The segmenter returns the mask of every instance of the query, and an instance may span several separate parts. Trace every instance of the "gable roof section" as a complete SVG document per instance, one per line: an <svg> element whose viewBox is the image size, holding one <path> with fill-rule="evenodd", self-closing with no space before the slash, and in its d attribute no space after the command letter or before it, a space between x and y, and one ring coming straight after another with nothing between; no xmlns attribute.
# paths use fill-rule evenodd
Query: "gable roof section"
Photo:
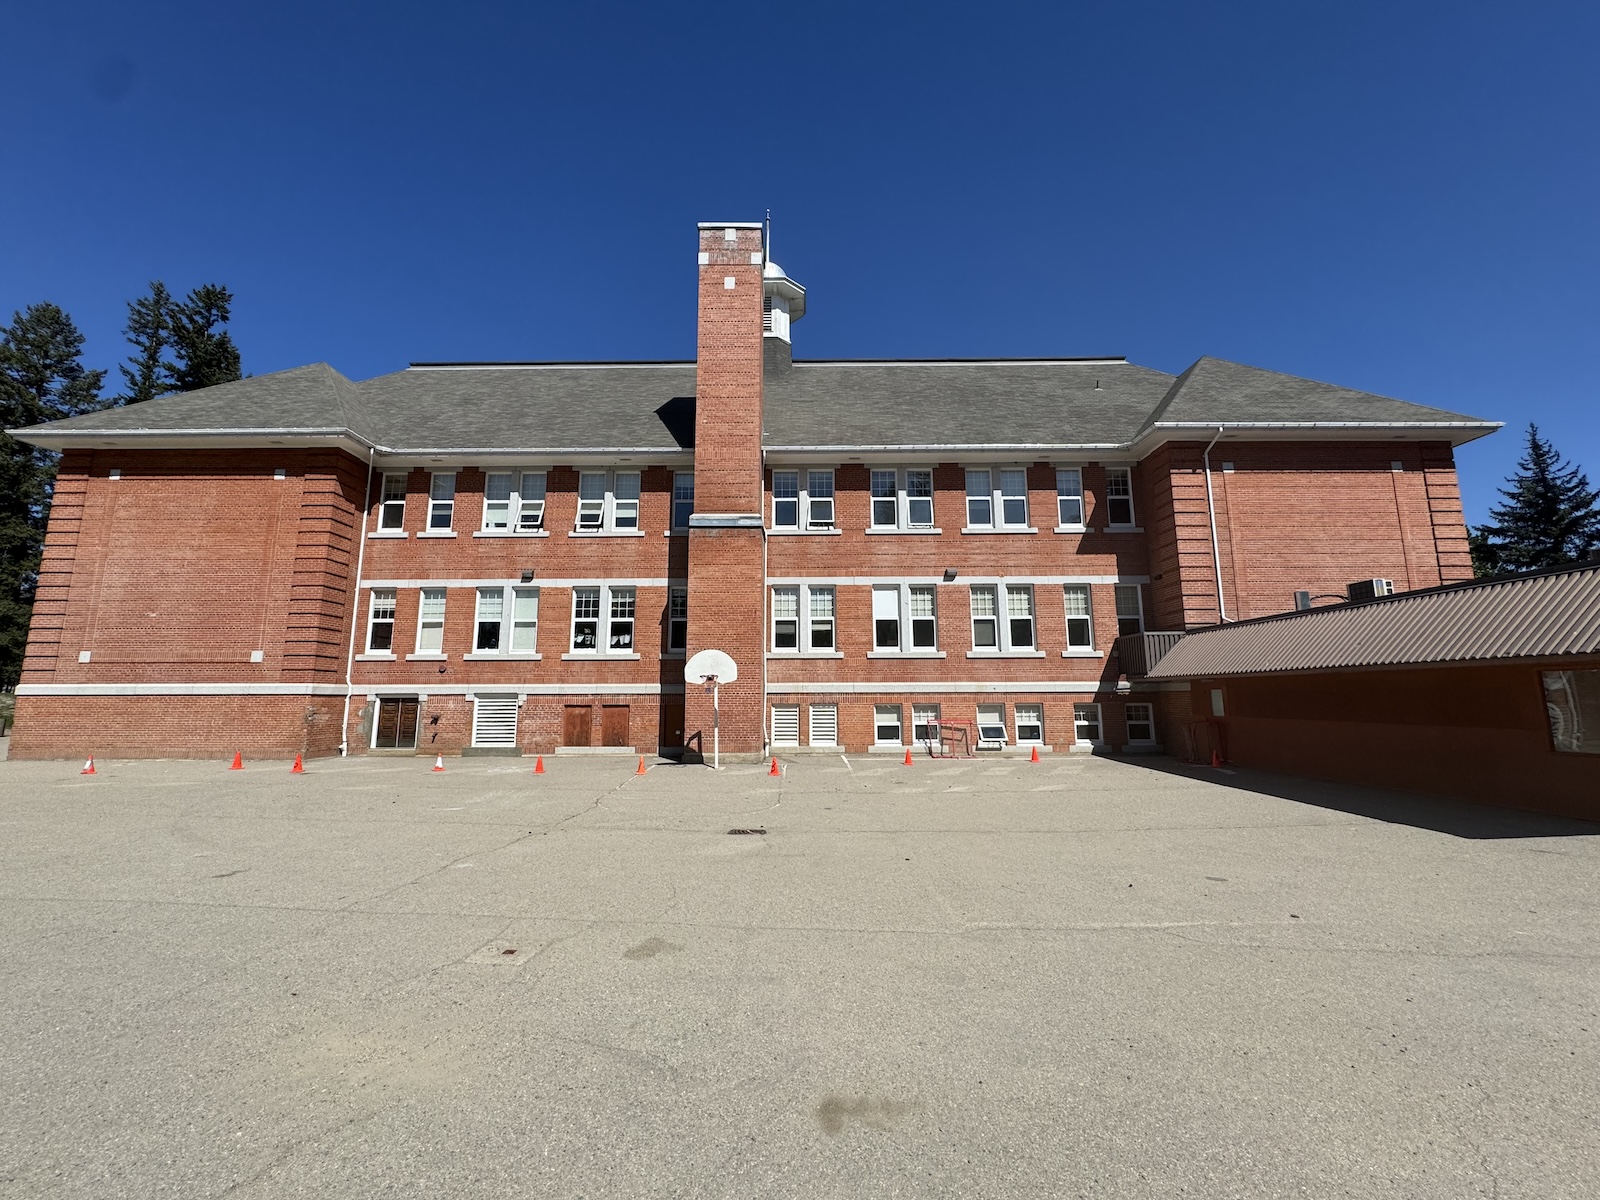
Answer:
<svg viewBox="0 0 1600 1200"><path fill-rule="evenodd" d="M1201 359L1178 377L1116 359L1043 360L801 361L765 379L765 443L771 451L1103 451L1140 456L1162 440L1201 438L1222 423L1236 436L1301 436L1312 427L1337 436L1375 436L1393 429L1460 442L1492 431L1498 424L1215 359ZM179 445L267 444L288 437L392 454L612 452L681 453L693 445L694 362L669 363L427 364L354 384L324 362L32 427L22 439L51 448L148 443Z"/></svg>
<svg viewBox="0 0 1600 1200"><path fill-rule="evenodd" d="M1328 669L1458 663L1600 654L1600 567L1588 566L1543 574L1445 586L1371 601L1279 615L1186 633L1150 672L1148 679L1185 679L1313 671Z"/></svg>

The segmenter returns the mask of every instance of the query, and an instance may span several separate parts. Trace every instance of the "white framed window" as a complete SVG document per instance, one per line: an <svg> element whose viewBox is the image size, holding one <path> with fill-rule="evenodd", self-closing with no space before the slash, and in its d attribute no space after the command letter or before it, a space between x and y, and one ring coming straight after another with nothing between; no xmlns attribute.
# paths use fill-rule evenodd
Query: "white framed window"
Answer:
<svg viewBox="0 0 1600 1200"><path fill-rule="evenodd" d="M771 734L773 747L795 747L799 746L800 728L800 710L798 705L773 705L771 711Z"/></svg>
<svg viewBox="0 0 1600 1200"><path fill-rule="evenodd" d="M598 654L632 654L634 649L636 614L636 588L603 586L574 587L571 650L575 653Z"/></svg>
<svg viewBox="0 0 1600 1200"><path fill-rule="evenodd" d="M546 494L546 476L544 472L525 471L487 472L485 479L482 530L488 532L535 532L542 529Z"/></svg>
<svg viewBox="0 0 1600 1200"><path fill-rule="evenodd" d="M380 530L400 530L404 528L404 515L407 490L407 476L402 473L382 475L380 509L378 526Z"/></svg>
<svg viewBox="0 0 1600 1200"><path fill-rule="evenodd" d="M1144 628L1142 609L1142 587L1137 584L1117 584L1114 588L1119 637L1141 634Z"/></svg>
<svg viewBox="0 0 1600 1200"><path fill-rule="evenodd" d="M1099 703L1074 703L1074 734L1076 742L1097 745L1102 742L1100 708Z"/></svg>
<svg viewBox="0 0 1600 1200"><path fill-rule="evenodd" d="M1035 642L1034 613L1034 598L1032 585L1007 585L1005 589L1007 609L1007 649L1033 649Z"/></svg>
<svg viewBox="0 0 1600 1200"><path fill-rule="evenodd" d="M779 653L830 652L835 649L835 589L831 586L805 586L772 587L772 650Z"/></svg>
<svg viewBox="0 0 1600 1200"><path fill-rule="evenodd" d="M878 745L887 745L900 746L902 742L902 709L900 705L876 705L875 710L875 723L874 742Z"/></svg>
<svg viewBox="0 0 1600 1200"><path fill-rule="evenodd" d="M993 585L972 585L970 589L970 603L972 627L972 644L975 650L997 650L1001 648L997 607L997 588Z"/></svg>
<svg viewBox="0 0 1600 1200"><path fill-rule="evenodd" d="M641 476L639 471L580 471L576 531L581 533L630 532L638 530Z"/></svg>
<svg viewBox="0 0 1600 1200"><path fill-rule="evenodd" d="M1131 527L1135 525L1135 517L1131 479L1131 467L1107 467L1106 472L1106 494L1108 525L1112 527Z"/></svg>
<svg viewBox="0 0 1600 1200"><path fill-rule="evenodd" d="M539 593L538 588L512 588L512 621L510 649L513 653L531 653L537 649L537 636Z"/></svg>
<svg viewBox="0 0 1600 1200"><path fill-rule="evenodd" d="M979 704L977 708L977 718L976 723L979 748L997 748L1008 743L1005 708L1005 704Z"/></svg>
<svg viewBox="0 0 1600 1200"><path fill-rule="evenodd" d="M1018 703L1013 706L1016 743L1020 745L1035 744L1042 744L1044 740L1042 705L1037 703Z"/></svg>
<svg viewBox="0 0 1600 1200"><path fill-rule="evenodd" d="M798 529L800 507L799 472L791 470L774 470L772 486L773 506L772 525L774 529Z"/></svg>
<svg viewBox="0 0 1600 1200"><path fill-rule="evenodd" d="M1081 468L1058 468L1056 473L1058 512L1058 527L1072 529L1084 527L1084 510Z"/></svg>
<svg viewBox="0 0 1600 1200"><path fill-rule="evenodd" d="M1094 645L1091 588L1089 584L1065 584L1064 590L1067 636L1067 650L1092 650Z"/></svg>
<svg viewBox="0 0 1600 1200"><path fill-rule="evenodd" d="M1027 529L1028 523L1027 472L1021 468L982 468L966 470L967 500L967 527L977 529Z"/></svg>
<svg viewBox="0 0 1600 1200"><path fill-rule="evenodd" d="M504 615L505 593L503 588L477 588L474 653L496 653L502 651L502 628Z"/></svg>
<svg viewBox="0 0 1600 1200"><path fill-rule="evenodd" d="M694 472L675 472L673 477L672 530L686 530L689 526L689 519L694 510Z"/></svg>
<svg viewBox="0 0 1600 1200"><path fill-rule="evenodd" d="M809 707L809 745L814 746L837 746L837 706L833 704L814 704Z"/></svg>
<svg viewBox="0 0 1600 1200"><path fill-rule="evenodd" d="M834 473L831 469L821 470L814 469L807 472L807 486L804 498L807 516L806 525L807 530L833 529L834 525Z"/></svg>
<svg viewBox="0 0 1600 1200"><path fill-rule="evenodd" d="M876 652L903 652L936 651L937 641L935 590L933 585L881 585L873 587L873 645Z"/></svg>
<svg viewBox="0 0 1600 1200"><path fill-rule="evenodd" d="M835 526L835 485L833 469L809 469L805 470L774 470L772 487L773 501L772 528L776 530L799 531L832 531Z"/></svg>
<svg viewBox="0 0 1600 1200"><path fill-rule="evenodd" d="M933 486L931 469L917 468L900 470L893 468L875 468L870 471L871 530L929 529L933 527Z"/></svg>
<svg viewBox="0 0 1600 1200"><path fill-rule="evenodd" d="M456 478L453 472L446 473L432 473L430 483L430 503L427 529L431 531L446 531L452 529L456 487Z"/></svg>
<svg viewBox="0 0 1600 1200"><path fill-rule="evenodd" d="M1035 647L1035 616L1033 586L1024 584L1008 584L1003 587L991 584L974 584L969 588L972 624L973 650L981 652L1033 652ZM1004 612L999 611L1003 602Z"/></svg>
<svg viewBox="0 0 1600 1200"><path fill-rule="evenodd" d="M923 704L912 706L913 741L918 745L938 747L940 743L938 724L940 720L940 704Z"/></svg>
<svg viewBox="0 0 1600 1200"><path fill-rule="evenodd" d="M416 652L420 654L437 654L443 652L443 637L447 592L442 588L425 588L420 591Z"/></svg>
<svg viewBox="0 0 1600 1200"><path fill-rule="evenodd" d="M376 588L371 591L369 607L369 618L366 643L366 652L382 654L392 653L397 600L395 589Z"/></svg>
<svg viewBox="0 0 1600 1200"><path fill-rule="evenodd" d="M900 612L901 590L898 586L874 587L872 594L875 650L901 650L901 627Z"/></svg>
<svg viewBox="0 0 1600 1200"><path fill-rule="evenodd" d="M1148 703L1128 703L1125 709L1128 740L1130 744L1150 745L1155 743L1155 733L1153 717L1153 706Z"/></svg>
<svg viewBox="0 0 1600 1200"><path fill-rule="evenodd" d="M669 587L667 621L667 648L669 652L682 652L686 650L687 638L687 588L682 586Z"/></svg>

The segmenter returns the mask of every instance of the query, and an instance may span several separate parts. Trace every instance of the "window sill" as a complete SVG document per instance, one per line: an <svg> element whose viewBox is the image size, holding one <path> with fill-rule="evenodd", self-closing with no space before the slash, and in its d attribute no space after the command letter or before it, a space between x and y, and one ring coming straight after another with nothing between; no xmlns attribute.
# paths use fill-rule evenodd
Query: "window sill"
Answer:
<svg viewBox="0 0 1600 1200"><path fill-rule="evenodd" d="M1023 658L1040 658L1047 657L1046 652L1039 650L1031 650L1027 651L966 651L966 657L970 659L1000 659Z"/></svg>
<svg viewBox="0 0 1600 1200"><path fill-rule="evenodd" d="M405 660L409 662L414 661L448 661L450 655L443 653L413 653L405 656Z"/></svg>
<svg viewBox="0 0 1600 1200"><path fill-rule="evenodd" d="M542 655L536 652L471 652L462 655L463 661L480 662L505 661L537 661L542 659Z"/></svg>
<svg viewBox="0 0 1600 1200"><path fill-rule="evenodd" d="M1095 532L1095 529L1081 525L1059 525L1051 531L1057 534L1082 534Z"/></svg>
<svg viewBox="0 0 1600 1200"><path fill-rule="evenodd" d="M767 531L770 536L837 536L842 534L842 530L837 528L819 529L772 528Z"/></svg>
<svg viewBox="0 0 1600 1200"><path fill-rule="evenodd" d="M942 534L942 529L935 527L869 527L865 532L869 535L920 535L925 536Z"/></svg>
<svg viewBox="0 0 1600 1200"><path fill-rule="evenodd" d="M1109 533L1145 533L1144 528L1134 525L1107 525L1102 532Z"/></svg>
<svg viewBox="0 0 1600 1200"><path fill-rule="evenodd" d="M407 531L401 530L381 530L370 530L366 536L370 539L404 539L410 536Z"/></svg>
<svg viewBox="0 0 1600 1200"><path fill-rule="evenodd" d="M397 661L396 655L389 653L379 653L369 652L356 655L354 660L364 662L388 662Z"/></svg>
<svg viewBox="0 0 1600 1200"><path fill-rule="evenodd" d="M1061 656L1065 658L1102 658L1106 656L1103 651L1078 649L1069 649L1061 651Z"/></svg>
<svg viewBox="0 0 1600 1200"><path fill-rule="evenodd" d="M478 530L471 535L475 538L541 538L551 536L547 530L522 531L518 530Z"/></svg>
<svg viewBox="0 0 1600 1200"><path fill-rule="evenodd" d="M641 656L637 653L607 653L585 652L573 652L561 654L561 661L603 662L614 661L639 661Z"/></svg>
<svg viewBox="0 0 1600 1200"><path fill-rule="evenodd" d="M626 529L624 530L572 530L566 535L570 538L608 538L631 537L646 537L644 530Z"/></svg>
<svg viewBox="0 0 1600 1200"><path fill-rule="evenodd" d="M981 534L1037 534L1039 530L1033 527L969 527L962 527L960 532L964 535Z"/></svg>
<svg viewBox="0 0 1600 1200"><path fill-rule="evenodd" d="M946 659L946 652L924 650L916 651L907 651L873 650L866 655L867 659Z"/></svg>
<svg viewBox="0 0 1600 1200"><path fill-rule="evenodd" d="M821 659L842 659L846 656L841 652L834 652L812 651L808 652L786 651L767 652L766 659L771 660Z"/></svg>
<svg viewBox="0 0 1600 1200"><path fill-rule="evenodd" d="M420 532L415 535L419 538L455 538L459 535L453 530L425 530Z"/></svg>

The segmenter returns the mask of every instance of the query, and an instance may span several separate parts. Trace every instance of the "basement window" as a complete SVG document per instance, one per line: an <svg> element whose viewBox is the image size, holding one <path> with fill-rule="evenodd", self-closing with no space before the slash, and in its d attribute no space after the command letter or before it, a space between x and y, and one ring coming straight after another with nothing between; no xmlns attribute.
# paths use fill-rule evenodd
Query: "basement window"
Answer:
<svg viewBox="0 0 1600 1200"><path fill-rule="evenodd" d="M1572 753L1600 754L1600 670L1548 671L1542 673L1547 714L1553 749L1559 752Z"/></svg>

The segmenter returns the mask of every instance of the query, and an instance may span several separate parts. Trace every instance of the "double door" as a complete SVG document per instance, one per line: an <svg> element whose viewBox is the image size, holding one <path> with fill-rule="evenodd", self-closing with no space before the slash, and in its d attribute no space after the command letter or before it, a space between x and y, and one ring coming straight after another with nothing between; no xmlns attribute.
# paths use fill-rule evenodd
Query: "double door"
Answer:
<svg viewBox="0 0 1600 1200"><path fill-rule="evenodd" d="M419 701L414 698L383 698L379 700L373 747L379 749L414 749L416 744L420 705Z"/></svg>
<svg viewBox="0 0 1600 1200"><path fill-rule="evenodd" d="M566 746L586 747L594 744L594 705L577 704L564 706L562 744ZM625 747L630 745L630 705L601 705L600 710L600 745L604 747Z"/></svg>

